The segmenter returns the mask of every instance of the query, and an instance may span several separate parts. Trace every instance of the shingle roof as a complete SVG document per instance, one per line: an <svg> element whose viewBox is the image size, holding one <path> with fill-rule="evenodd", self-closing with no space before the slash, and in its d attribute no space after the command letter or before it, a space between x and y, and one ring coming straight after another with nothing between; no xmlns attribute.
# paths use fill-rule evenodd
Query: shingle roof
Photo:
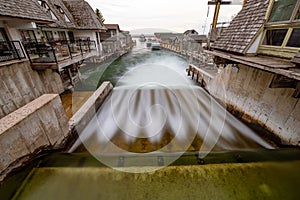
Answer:
<svg viewBox="0 0 300 200"><path fill-rule="evenodd" d="M59 28L75 28L75 21L72 15L62 1L63 0L43 0L47 3L51 10L55 15L58 19L59 20L55 20L55 23L49 24L50 27ZM61 13L58 9L58 7L61 7L62 11L63 9L64 14ZM70 22L67 22L64 15L65 14L70 20Z"/></svg>
<svg viewBox="0 0 300 200"><path fill-rule="evenodd" d="M120 31L119 25L117 24L105 24L105 27L108 29L115 29Z"/></svg>
<svg viewBox="0 0 300 200"><path fill-rule="evenodd" d="M0 16L16 17L17 18L27 19L39 21L45 21L49 22L53 21L51 18L36 1L30 0L0 0Z"/></svg>
<svg viewBox="0 0 300 200"><path fill-rule="evenodd" d="M245 54L245 52L248 46L255 37L259 30L265 22L265 16L268 8L269 0L248 0L245 6L232 21L228 27L223 30L219 38L215 42L212 46L215 49L232 52Z"/></svg>
<svg viewBox="0 0 300 200"><path fill-rule="evenodd" d="M69 10L73 16L76 22L77 26L76 28L80 29L97 30L102 29L106 29L100 21L99 21L97 16L92 8L86 1L82 0L63 0L64 3Z"/></svg>

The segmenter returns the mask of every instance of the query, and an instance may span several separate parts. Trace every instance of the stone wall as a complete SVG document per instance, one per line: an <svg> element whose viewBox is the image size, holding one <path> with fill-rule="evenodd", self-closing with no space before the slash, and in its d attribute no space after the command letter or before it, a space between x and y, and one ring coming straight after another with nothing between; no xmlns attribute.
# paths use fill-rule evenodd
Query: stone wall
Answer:
<svg viewBox="0 0 300 200"><path fill-rule="evenodd" d="M0 85L0 118L1 118L8 114L25 105L31 101L46 93L54 93L59 94L64 91L63 85L59 74L52 70L36 71L32 70L29 61L25 60L20 61L13 61L9 63L7 62L0 64L0 78L1 76Z"/></svg>
<svg viewBox="0 0 300 200"><path fill-rule="evenodd" d="M22 158L32 155L45 148L54 149L62 147L64 140L68 137L69 129L67 119L58 94L45 94L6 116L0 119L0 181L2 176L6 174L7 171L14 168L20 164Z"/></svg>
<svg viewBox="0 0 300 200"><path fill-rule="evenodd" d="M233 68L230 64L214 79L207 83L207 89L211 94L225 104L230 111L234 112L244 120L250 123L257 124L265 128L280 138L283 144L300 145L300 103L299 99L293 98L292 95L295 90L290 88L268 88L275 74L243 65L238 65L238 68Z"/></svg>

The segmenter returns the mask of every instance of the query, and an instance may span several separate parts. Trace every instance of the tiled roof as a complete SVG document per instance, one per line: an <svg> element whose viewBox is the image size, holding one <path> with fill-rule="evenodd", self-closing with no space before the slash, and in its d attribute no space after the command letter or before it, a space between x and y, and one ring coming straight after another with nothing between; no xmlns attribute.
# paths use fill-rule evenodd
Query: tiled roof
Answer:
<svg viewBox="0 0 300 200"><path fill-rule="evenodd" d="M265 21L265 16L268 8L269 0L248 0L245 6L232 21L228 27L223 30L219 38L215 42L212 47L215 49L232 52L244 54L248 46L255 37L261 27Z"/></svg>
<svg viewBox="0 0 300 200"><path fill-rule="evenodd" d="M207 40L207 36L205 35L191 35L189 36L192 40L199 41L206 41Z"/></svg>
<svg viewBox="0 0 300 200"><path fill-rule="evenodd" d="M0 16L4 16L20 18L41 21L53 21L49 15L48 15L38 3L37 1L29 0L0 0Z"/></svg>
<svg viewBox="0 0 300 200"><path fill-rule="evenodd" d="M63 0L64 3L71 13L75 19L77 26L76 28L80 29L97 30L101 29L105 30L106 29L103 24L99 21L97 16L92 8L86 1L82 0Z"/></svg>
<svg viewBox="0 0 300 200"><path fill-rule="evenodd" d="M117 24L104 24L107 29L113 29L121 31L120 30L119 25Z"/></svg>

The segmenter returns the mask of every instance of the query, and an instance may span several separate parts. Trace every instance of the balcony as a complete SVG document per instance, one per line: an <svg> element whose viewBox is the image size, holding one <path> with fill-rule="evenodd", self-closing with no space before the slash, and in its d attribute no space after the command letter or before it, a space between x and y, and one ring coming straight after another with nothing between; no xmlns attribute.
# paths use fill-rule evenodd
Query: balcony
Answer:
<svg viewBox="0 0 300 200"><path fill-rule="evenodd" d="M79 40L77 41L67 41L45 42L24 42L24 46L27 53L33 69L38 70L53 69L57 70L62 71L62 68L81 61L88 58L96 55L97 53L96 45L95 41L85 40Z"/></svg>
<svg viewBox="0 0 300 200"><path fill-rule="evenodd" d="M26 58L26 55L22 47L22 44L18 41L0 41L0 62L3 62L15 60L20 60Z"/></svg>

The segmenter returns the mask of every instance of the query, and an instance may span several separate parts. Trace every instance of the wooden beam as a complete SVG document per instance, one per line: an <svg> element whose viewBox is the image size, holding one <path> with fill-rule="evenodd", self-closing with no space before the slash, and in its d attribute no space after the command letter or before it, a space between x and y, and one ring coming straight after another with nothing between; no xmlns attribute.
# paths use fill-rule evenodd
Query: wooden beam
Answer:
<svg viewBox="0 0 300 200"><path fill-rule="evenodd" d="M212 28L215 29L217 25L219 13L221 4L221 0L217 0L215 9L213 23Z"/></svg>
<svg viewBox="0 0 300 200"><path fill-rule="evenodd" d="M246 5L247 1L248 0L244 0L242 5L243 9L245 5Z"/></svg>
<svg viewBox="0 0 300 200"><path fill-rule="evenodd" d="M220 0L216 0L214 1L210 1L209 0L208 5L216 5L218 1L220 1L222 5L228 5L232 3L231 1L224 1Z"/></svg>

